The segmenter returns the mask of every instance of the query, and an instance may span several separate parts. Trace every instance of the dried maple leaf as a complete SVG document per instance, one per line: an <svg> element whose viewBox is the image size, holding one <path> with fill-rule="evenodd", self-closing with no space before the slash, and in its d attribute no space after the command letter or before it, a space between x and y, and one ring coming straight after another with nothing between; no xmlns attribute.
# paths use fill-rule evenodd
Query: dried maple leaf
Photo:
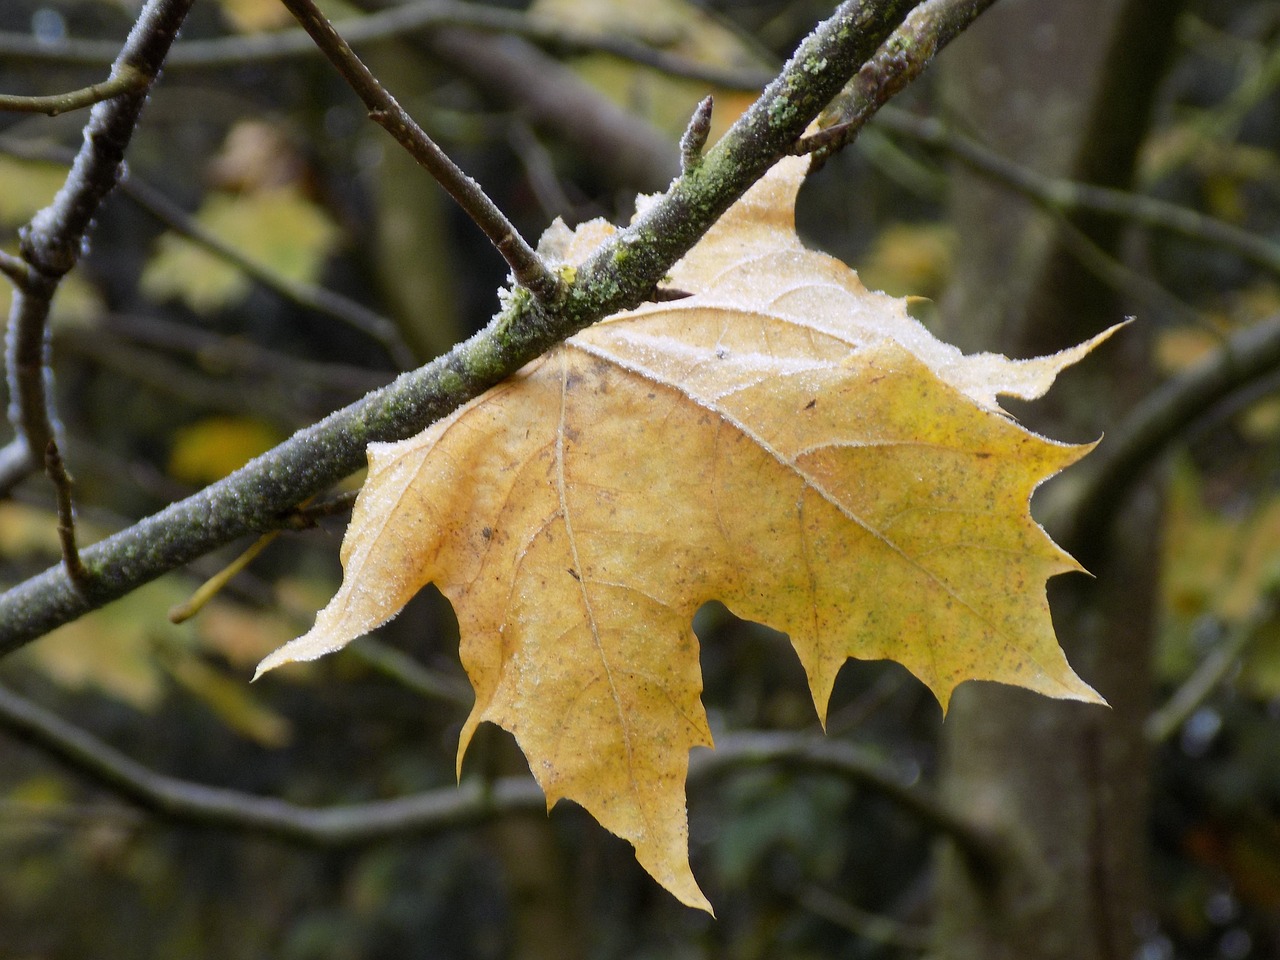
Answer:
<svg viewBox="0 0 1280 960"><path fill-rule="evenodd" d="M1035 486L1088 451L1032 435L998 410L996 395L1038 396L1093 344L1030 362L959 354L907 315L903 301L867 291L846 265L799 244L792 213L806 161L784 161L740 201L672 272L671 284L695 295L618 315L584 331L410 441L370 446L370 472L343 545L344 582L311 631L266 659L260 670L329 652L393 617L419 588L433 581L453 603L461 626L461 657L477 694L462 734L458 762L479 722L489 720L514 733L550 803L567 796L634 845L639 862L682 902L710 909L689 868L684 788L690 747L710 745L692 615L706 600L721 599L733 612L790 634L823 717L838 669L849 657L897 659L925 681L942 702L965 679L999 680L1063 698L1100 699L1071 671L1054 637L1044 591L1046 577L1078 567L1031 519L1027 505ZM561 225L544 238L544 250L574 264L614 228L598 222L571 233Z"/></svg>

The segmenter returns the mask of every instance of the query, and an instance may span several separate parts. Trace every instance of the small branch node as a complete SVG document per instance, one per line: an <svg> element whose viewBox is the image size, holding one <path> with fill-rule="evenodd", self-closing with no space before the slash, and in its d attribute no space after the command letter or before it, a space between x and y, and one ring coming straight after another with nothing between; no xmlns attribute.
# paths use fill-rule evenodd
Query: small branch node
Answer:
<svg viewBox="0 0 1280 960"><path fill-rule="evenodd" d="M565 281L558 275L550 270L540 256L528 246L520 236L513 231L497 241L495 246L511 268L514 281L529 290L539 303L550 304L559 302L567 288Z"/></svg>
<svg viewBox="0 0 1280 960"><path fill-rule="evenodd" d="M712 96L707 96L695 108L688 125L680 140L681 162L682 174L688 174L701 163L703 149L709 136L714 99Z"/></svg>
<svg viewBox="0 0 1280 960"><path fill-rule="evenodd" d="M840 122L811 134L804 136L797 141L790 151L793 155L815 154L821 151L833 152L845 145L843 141L846 136L851 137L856 134L853 123L847 122Z"/></svg>
<svg viewBox="0 0 1280 960"><path fill-rule="evenodd" d="M14 285L18 290L27 290L30 280L30 267L24 260L5 251L0 251L0 270Z"/></svg>
<svg viewBox="0 0 1280 960"><path fill-rule="evenodd" d="M298 530L307 530L317 528L320 519L349 512L353 507L358 495L357 491L347 491L327 500L312 504L303 504L282 512L278 518L281 529Z"/></svg>

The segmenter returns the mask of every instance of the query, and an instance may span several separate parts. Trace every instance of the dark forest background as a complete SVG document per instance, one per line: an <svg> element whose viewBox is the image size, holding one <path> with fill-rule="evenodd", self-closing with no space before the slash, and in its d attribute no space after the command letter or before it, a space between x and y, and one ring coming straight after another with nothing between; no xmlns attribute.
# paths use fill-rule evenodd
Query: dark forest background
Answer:
<svg viewBox="0 0 1280 960"><path fill-rule="evenodd" d="M839 678L827 731L903 790L1014 834L1038 867L989 888L929 820L872 781L803 759L722 765L690 780L692 862L719 918L683 908L644 875L625 846L568 803L331 848L143 809L87 763L69 765L29 737L0 735L0 958L320 958L1083 957L1150 960L1280 958L1280 401L1274 369L1212 406L1141 467L1104 527L1082 530L1052 513L1052 486L1036 500L1097 578L1067 578L1050 590L1059 631L1076 670L1114 704L1110 712L970 683L945 721L933 696L894 663L850 663ZM1023 356L1066 347L1131 314L1138 321L1024 418L1064 441L1120 435L1136 404L1227 348L1236 334L1280 322L1280 10L1273 0L1003 0L805 187L798 216L805 240L851 263L870 287L923 297L916 314L964 348ZM199 0L128 151L129 180L101 208L88 255L58 293L51 330L65 456L75 476L82 541L90 542L161 508L477 330L493 315L507 268L450 199L382 132L318 54L255 55L252 37L292 24L274 0ZM0 682L156 774L326 808L453 788L457 734L470 702L449 605L428 591L394 622L335 657L248 685L254 663L305 628L338 584L342 514L276 538L192 620L172 625L166 614L250 544L212 555L46 637L0 663ZM716 136L831 6L803 0L535 0L530 17L666 52L717 76L683 76L568 42L436 25L359 46L380 79L530 238L559 217L627 219L637 192L662 190L679 168L678 138L699 99L716 93ZM799 665L784 639L710 604L698 614L707 704L717 736L772 731L822 738ZM0 92L55 94L102 78L137 9L125 0L8 0L0 6ZM0 246L15 252L18 228L54 195L86 115L0 114ZM0 582L13 585L58 561L49 484L37 475L0 500ZM509 737L487 728L472 749L462 779L490 783L528 770ZM1184 230L1152 225L1148 200L1183 209ZM347 24L383 6L361 0L323 6ZM1089 182L1117 190L1111 212L1099 213ZM1257 244L1246 252L1215 228L1224 224Z"/></svg>

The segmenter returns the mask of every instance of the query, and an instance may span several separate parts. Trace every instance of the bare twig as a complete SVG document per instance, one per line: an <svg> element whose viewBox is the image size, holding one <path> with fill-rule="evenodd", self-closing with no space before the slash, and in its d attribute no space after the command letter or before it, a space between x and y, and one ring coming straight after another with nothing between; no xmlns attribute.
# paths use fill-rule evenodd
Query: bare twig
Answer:
<svg viewBox="0 0 1280 960"><path fill-rule="evenodd" d="M246 256L233 245L222 240L149 184L132 177L121 185L121 192L174 232L212 253L266 288L300 306L359 330L380 344L400 370L409 369L419 362L392 321L356 301L319 285L295 281L282 276L269 267Z"/></svg>
<svg viewBox="0 0 1280 960"><path fill-rule="evenodd" d="M308 503L287 511L280 518L282 528L299 530L315 528L320 519L350 512L359 494L355 491L348 491L317 503Z"/></svg>
<svg viewBox="0 0 1280 960"><path fill-rule="evenodd" d="M1175 295L1154 279L1135 270L1108 252L1063 214L1056 210L1048 210L1047 214L1051 219L1063 248L1106 285L1124 297L1159 310L1183 323L1203 327L1206 323L1205 317L1193 307Z"/></svg>
<svg viewBox="0 0 1280 960"><path fill-rule="evenodd" d="M727 734L717 738L715 751L709 759L726 753L735 765L768 764L829 771L858 782L889 798L939 834L952 840L971 861L989 875L1012 855L1001 838L970 822L939 799L912 786L901 775L875 756L846 741L810 735L785 733Z"/></svg>
<svg viewBox="0 0 1280 960"><path fill-rule="evenodd" d="M1148 394L1105 439L1080 468L1074 483L1048 490L1044 524L1061 544L1085 563L1105 547L1106 533L1149 467L1199 419L1211 414L1220 402L1280 371L1280 318L1273 319L1233 334L1222 347L1194 367Z"/></svg>
<svg viewBox="0 0 1280 960"><path fill-rule="evenodd" d="M76 828L96 826L105 822L112 822L124 827L135 828L145 823L145 817L133 808L115 804L96 804L44 803L7 800L0 802L0 826L20 824L25 833L32 825L41 824L49 828Z"/></svg>
<svg viewBox="0 0 1280 960"><path fill-rule="evenodd" d="M399 369L409 369L417 364L417 359L393 322L356 301L321 286L288 279L267 266L246 256L237 247L222 240L153 186L133 174L118 185L119 192L174 233L188 240L232 266L265 288L303 308L328 317L362 332L381 345ZM70 163L74 156L56 146L30 144L0 136L0 152L20 159Z"/></svg>
<svg viewBox="0 0 1280 960"><path fill-rule="evenodd" d="M618 35L589 30L515 10L477 4L427 0L340 21L336 24L349 43L358 48L427 31L456 27L517 36L552 49L570 52L600 51L653 68L670 75L699 80L728 90L759 91L773 76L759 69L725 67L695 61ZM178 42L174 47L167 65L171 70L218 69L314 56L318 49L304 30L294 29L260 34ZM55 44L40 43L28 34L0 32L0 58L86 66L102 66L110 63L118 50L113 45L95 41L66 41Z"/></svg>
<svg viewBox="0 0 1280 960"><path fill-rule="evenodd" d="M466 79L492 102L516 108L531 126L572 146L613 183L647 191L664 191L679 172L678 154L669 140L648 122L624 109L587 84L576 72L529 43L515 36L491 36L458 27L428 33L422 41L433 59Z"/></svg>
<svg viewBox="0 0 1280 960"><path fill-rule="evenodd" d="M1200 706L1231 673L1250 644L1259 637L1265 627L1274 622L1280 607L1280 590L1273 588L1261 596L1247 619L1233 628L1226 638L1213 649L1186 680L1163 705L1149 716L1144 725L1144 733L1151 743L1160 743L1173 736Z"/></svg>
<svg viewBox="0 0 1280 960"><path fill-rule="evenodd" d="M796 902L802 908L847 930L856 936L880 944L915 951L925 950L929 946L930 936L927 930L909 925L891 917L869 912L817 886L809 886L796 894Z"/></svg>
<svg viewBox="0 0 1280 960"><path fill-rule="evenodd" d="M48 318L51 300L63 276L78 262L90 224L100 205L120 177L123 156L146 99L146 95L193 0L148 0L112 68L112 78L124 74L144 78L132 91L94 105L85 132L84 141L66 181L49 206L38 212L21 234L21 255L28 268L26 279L15 289L6 337L6 370L10 393L9 418L17 436L25 442L26 452L22 460L5 458L5 465L16 468L0 479L0 490L7 490L27 472L45 463L46 451L58 439L50 403L52 382L49 366Z"/></svg>
<svg viewBox="0 0 1280 960"><path fill-rule="evenodd" d="M151 770L99 739L7 689L0 686L0 723L10 732L139 807L174 820L267 835L311 845L336 846L447 829L482 822L495 816L522 811L546 811L546 800L532 779L510 778L488 785L475 781L392 800L322 808L308 808L278 800L178 779Z"/></svg>
<svg viewBox="0 0 1280 960"><path fill-rule="evenodd" d="M40 113L52 116L91 106L97 103L119 96L140 91L148 87L152 79L126 63L117 68L111 77L103 82L61 94L38 96L0 95L0 111Z"/></svg>
<svg viewBox="0 0 1280 960"><path fill-rule="evenodd" d="M994 0L928 0L915 9L865 65L819 119L823 130L804 138L797 144L796 153L812 153L812 170L818 169L835 152L852 141L869 118L920 74L942 48L967 28Z"/></svg>
<svg viewBox="0 0 1280 960"><path fill-rule="evenodd" d="M763 94L704 155L703 162L580 265L564 299L550 311L518 288L508 296L488 328L443 356L307 429L218 483L83 551L94 585L88 601L72 589L60 567L49 570L0 595L0 654L6 653L58 626L232 540L278 527L280 515L360 467L369 441L410 437L585 326L649 298L672 266L776 160L787 153L808 124L897 25L910 7L909 0L847 0L803 42L789 63Z"/></svg>
<svg viewBox="0 0 1280 960"><path fill-rule="evenodd" d="M518 116L513 116L505 126L507 140L524 170L529 185L548 220L561 217L570 223L590 218L579 215L576 204L569 198L557 176L550 152L524 120Z"/></svg>
<svg viewBox="0 0 1280 960"><path fill-rule="evenodd" d="M21 258L11 254L6 251L0 250L0 273L4 274L15 286L20 287L25 285L29 277L29 267Z"/></svg>
<svg viewBox="0 0 1280 960"><path fill-rule="evenodd" d="M486 785L477 780L390 800L314 808L170 777L147 768L91 734L0 685L0 727L140 807L174 820L274 836L310 845L335 846L364 843L480 823L505 814L546 811L546 798L531 777L505 777ZM847 742L829 740L811 734L741 733L722 736L714 751L699 751L689 762L689 780L702 781L741 767L780 765L837 776L861 784L884 795L987 865L1005 856L1001 843L918 789L904 785L899 775L872 755Z"/></svg>
<svg viewBox="0 0 1280 960"><path fill-rule="evenodd" d="M389 132L445 189L481 229L509 266L516 283L528 289L539 301L552 302L562 293L564 284L546 265L479 185L453 162L399 104L362 62L311 0L281 0L368 108L370 117Z"/></svg>
<svg viewBox="0 0 1280 960"><path fill-rule="evenodd" d="M1227 250L1274 273L1280 273L1280 244L1189 208L1152 197L1086 183L1051 178L1004 158L973 140L950 129L937 119L914 117L899 110L885 109L878 115L877 126L947 152L974 170L1014 189L1043 206L1063 213L1090 211L1165 230L1193 240Z"/></svg>
<svg viewBox="0 0 1280 960"><path fill-rule="evenodd" d="M250 563L278 537L278 531L272 531L261 536L239 555L200 585L189 598L171 607L167 614L168 621L176 624L185 622L195 616L213 599L219 594L231 579L248 567Z"/></svg>
<svg viewBox="0 0 1280 960"><path fill-rule="evenodd" d="M88 574L80 558L76 540L72 494L73 484L57 445L51 439L46 450L45 463L46 471L57 491L58 532L64 566L71 584L83 592L87 591L89 580Z"/></svg>
<svg viewBox="0 0 1280 960"><path fill-rule="evenodd" d="M348 647L357 659L425 699L443 702L469 710L475 698L467 682L436 673L401 651L371 636L367 636Z"/></svg>

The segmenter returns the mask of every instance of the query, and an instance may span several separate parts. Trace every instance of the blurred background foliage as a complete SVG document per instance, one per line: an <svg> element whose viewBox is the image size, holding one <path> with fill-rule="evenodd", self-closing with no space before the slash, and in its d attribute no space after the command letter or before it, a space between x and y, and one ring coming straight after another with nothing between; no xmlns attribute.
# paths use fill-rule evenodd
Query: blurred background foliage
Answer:
<svg viewBox="0 0 1280 960"><path fill-rule="evenodd" d="M91 541L226 473L295 430L470 334L489 318L505 268L470 224L364 114L327 65L316 56L173 65L156 89L129 153L130 184L103 207L88 257L57 294L53 327L59 405L78 491L83 541ZM694 868L719 913L716 922L678 906L643 875L624 846L575 809L341 850L316 850L233 831L165 822L15 740L0 735L0 958L207 958L772 957L908 957L921 955L929 916L933 833L883 796L829 774L762 766L691 785ZM337 584L342 516L276 539L194 619L173 625L165 614L236 554L214 555L52 635L0 664L0 678L153 769L180 778L316 806L390 797L452 784L457 733L469 702L448 605L432 594L343 655L248 685L252 664L304 628ZM1163 629L1155 676L1167 706L1151 721L1157 759L1149 842L1158 914L1145 938L1146 959L1280 957L1280 406L1273 379L1212 429L1191 436L1171 468L1163 563ZM446 29L361 48L390 89L531 237L555 218L629 217L636 191L660 188L674 168L676 139L707 85L600 52L549 54L522 41ZM1266 0L1190 2L1141 166L1140 189L1280 241L1280 5ZM947 154L875 125L806 187L798 217L809 240L860 268L869 286L924 298L915 309L927 321L948 280ZM1237 330L1280 313L1280 277L1211 246L1135 227L1125 247L1135 314L1156 327L1157 364L1174 377ZM529 9L552 23L612 34L746 77L770 73L829 6L812 0L537 0ZM799 667L783 639L711 604L698 615L708 706L716 732L770 728L818 731ZM931 781L941 711L920 685L894 664L851 664L840 677L827 732L875 752L909 781ZM33 52L0 58L0 91L19 94L57 93L101 78L105 66L58 54L66 38L120 43L137 9L130 0L5 0L0 32L31 41ZM15 250L17 230L59 187L85 116L0 115L0 245ZM0 580L14 583L56 562L57 540L46 488L37 477L0 504ZM182 39L236 38L290 26L276 0L198 2ZM486 731L463 778L518 772L524 763L504 734ZM481 74L529 68L574 99L576 114L556 118L532 91ZM584 133L598 112L635 139L627 166ZM752 100L748 90L717 89L717 132ZM938 98L928 77L895 105L928 116ZM381 6L333 1L323 6L340 20Z"/></svg>

